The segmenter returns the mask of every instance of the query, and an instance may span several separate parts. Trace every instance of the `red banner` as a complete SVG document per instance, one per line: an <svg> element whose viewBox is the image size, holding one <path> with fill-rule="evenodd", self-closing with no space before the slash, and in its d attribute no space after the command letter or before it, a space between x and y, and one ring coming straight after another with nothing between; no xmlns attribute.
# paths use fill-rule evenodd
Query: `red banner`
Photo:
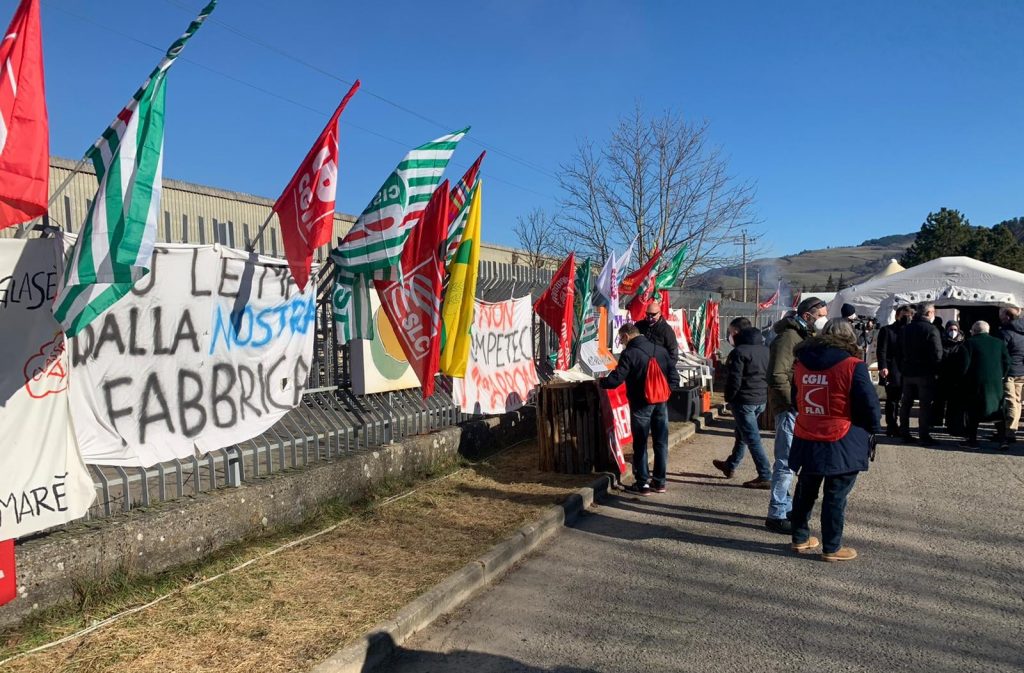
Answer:
<svg viewBox="0 0 1024 673"><path fill-rule="evenodd" d="M446 239L449 201L449 187L447 179L436 189L419 221L412 229L405 243L399 267L392 270L392 277L400 276L400 280L374 281L384 310L393 327L408 361L420 380L424 400L433 394L439 365L441 334L441 304L443 277L442 245Z"/></svg>
<svg viewBox="0 0 1024 673"><path fill-rule="evenodd" d="M630 415L630 409L623 384L613 389L599 389L602 411L602 419L607 436L609 449L618 467L620 476L624 476L628 467L624 457L623 447L632 442Z"/></svg>
<svg viewBox="0 0 1024 673"><path fill-rule="evenodd" d="M338 122L340 115L360 85L358 79L342 100L273 208L279 217L286 257L293 276L300 290L304 290L308 281L313 253L315 249L330 242L333 231L339 157L338 138Z"/></svg>
<svg viewBox="0 0 1024 673"><path fill-rule="evenodd" d="M709 359L717 356L720 336L719 321L719 302L708 300L706 312L706 331L705 350L704 357Z"/></svg>
<svg viewBox="0 0 1024 673"><path fill-rule="evenodd" d="M0 229L29 221L47 212L49 155L48 120L45 99L43 61L38 0L22 0L0 44Z"/></svg>
<svg viewBox="0 0 1024 673"><path fill-rule="evenodd" d="M14 540L0 541L0 605L6 604L12 600L17 596L17 592L15 566L15 549Z"/></svg>
<svg viewBox="0 0 1024 673"><path fill-rule="evenodd" d="M762 311L770 308L776 304L779 298L780 294L780 287L777 287L776 291L766 300L758 304L758 309Z"/></svg>
<svg viewBox="0 0 1024 673"><path fill-rule="evenodd" d="M534 311L541 319L559 334L559 348L556 369L564 370L570 368L570 356L573 333L575 280L575 256L572 252L553 277L551 283L534 305Z"/></svg>
<svg viewBox="0 0 1024 673"><path fill-rule="evenodd" d="M661 257L661 252L656 250L650 259L637 270L628 275L620 282L619 291L621 295L629 295L637 293L641 287L642 283L654 274L654 269ZM651 278L651 289L653 292L654 282Z"/></svg>

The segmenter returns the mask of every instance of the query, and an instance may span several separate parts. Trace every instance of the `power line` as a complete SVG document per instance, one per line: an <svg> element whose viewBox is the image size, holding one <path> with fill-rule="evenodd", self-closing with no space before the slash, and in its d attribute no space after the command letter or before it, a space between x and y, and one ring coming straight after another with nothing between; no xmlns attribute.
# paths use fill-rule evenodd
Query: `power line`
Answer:
<svg viewBox="0 0 1024 673"><path fill-rule="evenodd" d="M207 21L220 26L239 37L341 83L351 87L353 82L310 62L258 37L246 33L212 15ZM556 180L558 176L535 163L487 143L468 135L467 140L489 151ZM449 131L457 126L447 125L424 115L391 99L361 87L363 93L445 131ZM194 13L194 8L189 7L176 0L164 0L169 4L189 13Z"/></svg>
<svg viewBox="0 0 1024 673"><path fill-rule="evenodd" d="M203 70L287 103L322 117L329 117L332 111L325 111L212 67L185 56L179 56L177 60L186 62ZM142 46L164 53L166 49L89 17L70 11L65 8L46 1L48 6L74 18L101 28ZM404 148L410 147L410 143L402 141L357 124L352 123L342 118L340 122L342 126L351 128L374 136ZM480 173L486 178L547 199L556 200L552 196L501 178L494 175L485 168ZM451 161L452 166L458 168L460 164ZM470 164L466 163L463 168L468 168Z"/></svg>

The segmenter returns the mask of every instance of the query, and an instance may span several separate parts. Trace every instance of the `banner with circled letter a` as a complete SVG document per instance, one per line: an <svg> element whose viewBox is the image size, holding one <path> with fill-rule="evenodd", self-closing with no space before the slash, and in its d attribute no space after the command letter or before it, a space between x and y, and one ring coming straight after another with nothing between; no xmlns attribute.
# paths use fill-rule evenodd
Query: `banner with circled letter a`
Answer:
<svg viewBox="0 0 1024 673"><path fill-rule="evenodd" d="M599 396L601 403L603 425L607 434L609 450L618 468L620 477L626 475L627 465L624 456L623 448L632 441L630 410L624 384L612 389L599 389Z"/></svg>
<svg viewBox="0 0 1024 673"><path fill-rule="evenodd" d="M79 453L69 412L69 367L63 332L51 313L51 307L62 268L62 250L57 239L0 240L0 436L4 439L0 453L0 540L19 538L84 516L95 497L93 482Z"/></svg>
<svg viewBox="0 0 1024 673"><path fill-rule="evenodd" d="M475 300L475 310L469 357L465 377L461 379L453 379L455 400L464 413L487 414L499 414L516 410L525 404L539 383L533 356L532 309L530 298L524 297L496 303Z"/></svg>

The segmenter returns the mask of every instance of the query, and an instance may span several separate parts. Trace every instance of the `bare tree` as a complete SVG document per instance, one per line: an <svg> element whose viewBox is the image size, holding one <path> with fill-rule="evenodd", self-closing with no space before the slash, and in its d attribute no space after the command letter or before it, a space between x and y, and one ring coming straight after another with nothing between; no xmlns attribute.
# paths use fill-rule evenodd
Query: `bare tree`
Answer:
<svg viewBox="0 0 1024 673"><path fill-rule="evenodd" d="M556 243L558 234L554 216L549 216L542 208L535 208L524 217L519 216L513 229L522 253L522 260L525 265L534 268L544 268L550 265L553 257L557 256L560 251L560 246Z"/></svg>
<svg viewBox="0 0 1024 673"><path fill-rule="evenodd" d="M741 181L731 175L722 149L710 143L708 121L690 122L671 112L652 118L646 117L638 103L631 114L622 117L601 150L588 140L580 142L572 159L561 167L562 211L554 222L555 246L575 249L580 257L589 255L598 260L605 260L612 248L621 253L636 237L639 260L647 261L657 248L669 256L681 245L689 246L681 277L737 263L741 256L739 241L741 232L756 223L753 209L755 190L753 183ZM748 259L756 253L747 249Z"/></svg>

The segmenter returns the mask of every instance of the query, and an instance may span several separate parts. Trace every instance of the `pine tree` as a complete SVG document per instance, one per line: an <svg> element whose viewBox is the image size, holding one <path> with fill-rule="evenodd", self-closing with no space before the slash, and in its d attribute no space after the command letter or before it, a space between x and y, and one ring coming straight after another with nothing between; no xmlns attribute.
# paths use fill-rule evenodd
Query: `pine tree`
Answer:
<svg viewBox="0 0 1024 673"><path fill-rule="evenodd" d="M900 261L903 266L908 267L923 263L939 257L969 254L969 249L976 240L976 229L971 226L968 219L959 211L942 207L938 213L929 213L911 247L905 252Z"/></svg>
<svg viewBox="0 0 1024 673"><path fill-rule="evenodd" d="M834 280L832 274L829 274L828 278L825 285L825 292L836 292L836 285Z"/></svg>
<svg viewBox="0 0 1024 673"><path fill-rule="evenodd" d="M842 272L836 285L836 289L840 291L849 286L845 281Z"/></svg>

